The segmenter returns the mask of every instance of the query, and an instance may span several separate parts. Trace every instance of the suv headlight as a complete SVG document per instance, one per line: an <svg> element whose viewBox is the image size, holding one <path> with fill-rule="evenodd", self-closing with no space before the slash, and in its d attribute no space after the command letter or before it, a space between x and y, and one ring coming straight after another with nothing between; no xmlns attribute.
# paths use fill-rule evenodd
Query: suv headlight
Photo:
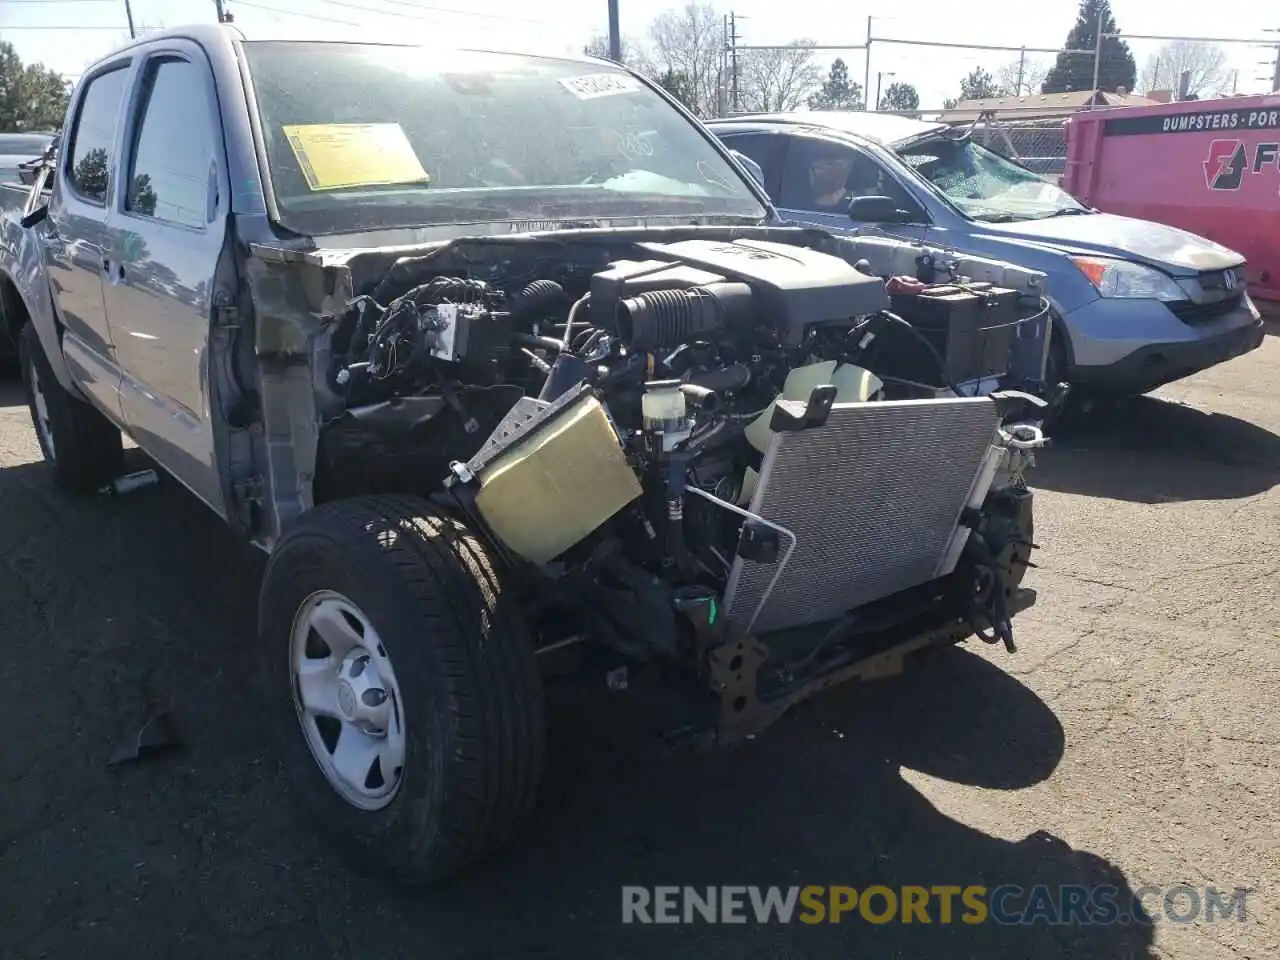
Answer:
<svg viewBox="0 0 1280 960"><path fill-rule="evenodd" d="M1174 301L1186 299L1187 295L1173 279L1155 269L1127 261L1095 257L1070 257L1071 261L1089 280L1097 289L1100 295L1107 298L1152 299L1163 301Z"/></svg>

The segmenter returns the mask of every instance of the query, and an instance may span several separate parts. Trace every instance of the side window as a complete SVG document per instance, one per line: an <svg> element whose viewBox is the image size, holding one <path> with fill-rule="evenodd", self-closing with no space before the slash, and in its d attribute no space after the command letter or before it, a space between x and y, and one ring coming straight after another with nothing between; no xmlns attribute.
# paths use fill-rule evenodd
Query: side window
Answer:
<svg viewBox="0 0 1280 960"><path fill-rule="evenodd" d="M765 176L765 185L771 194L776 194L779 180L784 137L775 134L763 133L734 133L722 135L722 141L729 149L738 151L758 164Z"/></svg>
<svg viewBox="0 0 1280 960"><path fill-rule="evenodd" d="M830 141L794 136L788 149L779 203L784 208L824 213L845 214L851 199L864 196L889 196L913 212L918 208L903 189L879 163L854 148Z"/></svg>
<svg viewBox="0 0 1280 960"><path fill-rule="evenodd" d="M66 175L73 190L83 199L99 205L105 204L110 172L114 164L114 137L122 98L128 76L127 64L89 80L80 104L71 143Z"/></svg>
<svg viewBox="0 0 1280 960"><path fill-rule="evenodd" d="M210 183L214 168L215 142L202 68L182 59L165 58L152 61L147 69L134 133L125 210L135 214L193 228L202 228L207 224Z"/></svg>

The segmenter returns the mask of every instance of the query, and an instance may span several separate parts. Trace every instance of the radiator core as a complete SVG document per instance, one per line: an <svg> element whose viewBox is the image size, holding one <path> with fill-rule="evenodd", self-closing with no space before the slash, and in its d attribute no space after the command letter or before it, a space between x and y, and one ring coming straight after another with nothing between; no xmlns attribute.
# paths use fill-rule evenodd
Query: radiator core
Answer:
<svg viewBox="0 0 1280 960"><path fill-rule="evenodd" d="M857 607L929 581L947 572L949 546L998 434L999 415L992 399L981 397L834 404L825 425L797 432L773 433L748 511L793 533L797 542L780 575L777 565L734 558L723 604L730 621L757 634L834 620Z"/></svg>

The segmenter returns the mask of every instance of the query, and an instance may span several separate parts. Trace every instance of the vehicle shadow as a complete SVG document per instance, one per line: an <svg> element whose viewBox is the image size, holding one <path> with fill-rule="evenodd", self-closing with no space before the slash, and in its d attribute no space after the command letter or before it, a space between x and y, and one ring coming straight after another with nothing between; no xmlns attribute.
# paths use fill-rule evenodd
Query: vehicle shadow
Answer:
<svg viewBox="0 0 1280 960"><path fill-rule="evenodd" d="M1255 301L1263 320L1265 334L1272 336L1280 336L1280 302Z"/></svg>
<svg viewBox="0 0 1280 960"><path fill-rule="evenodd" d="M1082 495L1147 503L1245 498L1261 493L1280 483L1280 435L1227 414L1213 413L1150 396L1142 396L1117 405L1065 416L1053 428L1050 447L1037 455L1037 463L1028 480L1036 487Z"/></svg>
<svg viewBox="0 0 1280 960"><path fill-rule="evenodd" d="M897 679L831 690L742 747L703 753L662 744L641 686L611 694L600 679L552 691L549 766L533 822L513 851L434 891L395 891L350 872L299 816L266 738L254 638L256 591L264 561L174 483L120 497L73 501L53 494L42 465L1 469L0 604L8 613L8 654L0 663L0 719L12 736L0 760L0 816L7 867L0 890L13 918L0 938L5 956L182 952L183 957L364 955L373 936L378 956L472 960L524 957L802 957L865 956L1138 958L1149 956L1151 926L965 924L959 900L951 923L870 923L853 913L838 924L647 926L621 923L623 885L849 885L1113 886L1126 904L1130 888L1114 864L1044 833L1007 841L946 816L902 776L903 769L991 790L1015 790L1042 782L1064 754L1064 731L1048 707L1020 682L972 653L957 649L934 654ZM172 706L184 748L113 768L105 762L148 703Z"/></svg>
<svg viewBox="0 0 1280 960"><path fill-rule="evenodd" d="M26 405L19 368L15 362L0 360L0 409Z"/></svg>

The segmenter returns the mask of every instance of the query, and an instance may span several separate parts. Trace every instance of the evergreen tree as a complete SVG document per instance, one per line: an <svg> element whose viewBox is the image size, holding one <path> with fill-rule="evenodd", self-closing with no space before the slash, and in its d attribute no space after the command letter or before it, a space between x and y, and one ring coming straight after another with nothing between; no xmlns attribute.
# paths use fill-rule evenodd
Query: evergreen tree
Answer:
<svg viewBox="0 0 1280 960"><path fill-rule="evenodd" d="M823 83L820 89L810 96L808 100L809 107L814 110L865 110L865 103L861 84L850 81L847 64L840 58L836 58L832 64L828 77Z"/></svg>
<svg viewBox="0 0 1280 960"><path fill-rule="evenodd" d="M913 84L894 82L883 92L878 109L888 111L905 112L916 111L919 107L919 95Z"/></svg>
<svg viewBox="0 0 1280 960"><path fill-rule="evenodd" d="M992 75L980 66L973 69L969 75L961 80L960 100L977 100L994 98L1000 95L999 87Z"/></svg>
<svg viewBox="0 0 1280 960"><path fill-rule="evenodd" d="M54 131L61 126L69 97L67 84L59 74L39 64L23 65L11 43L0 41L0 131Z"/></svg>
<svg viewBox="0 0 1280 960"><path fill-rule="evenodd" d="M695 97L693 87L688 77L684 72L668 69L656 78L656 82L672 96L690 110L695 110Z"/></svg>
<svg viewBox="0 0 1280 960"><path fill-rule="evenodd" d="M1137 70L1133 56L1127 44L1117 37L1105 35L1119 32L1108 0L1081 0L1076 23L1069 32L1063 51L1059 53L1056 62L1047 75L1042 87L1043 93L1054 93L1092 90L1094 86L1094 59L1091 53L1071 53L1066 51L1093 51L1097 42L1097 30L1100 22L1104 36L1102 43L1097 85L1100 90L1114 93L1120 86L1131 92L1134 88Z"/></svg>

